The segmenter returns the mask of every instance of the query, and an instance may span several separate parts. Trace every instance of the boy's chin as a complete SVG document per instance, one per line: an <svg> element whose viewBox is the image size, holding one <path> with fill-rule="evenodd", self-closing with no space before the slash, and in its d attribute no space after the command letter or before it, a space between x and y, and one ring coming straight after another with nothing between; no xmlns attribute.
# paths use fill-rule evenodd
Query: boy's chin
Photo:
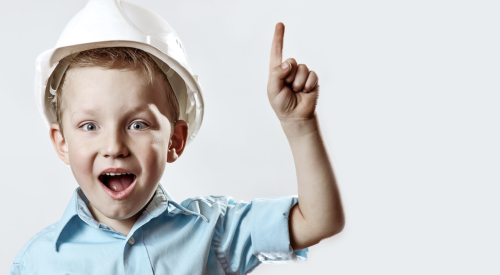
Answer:
<svg viewBox="0 0 500 275"><path fill-rule="evenodd" d="M137 207L130 207L125 209L123 205L119 206L110 206L102 205L97 206L91 204L90 202L89 207L91 211L93 216L96 221L105 223L102 218L114 220L126 220L132 218L137 215L140 215L141 209Z"/></svg>
<svg viewBox="0 0 500 275"><path fill-rule="evenodd" d="M123 209L119 210L121 211L110 211L107 214L105 210L104 213L100 212L109 219L116 220L126 220L132 218L137 215L140 214L141 211L123 211Z"/></svg>

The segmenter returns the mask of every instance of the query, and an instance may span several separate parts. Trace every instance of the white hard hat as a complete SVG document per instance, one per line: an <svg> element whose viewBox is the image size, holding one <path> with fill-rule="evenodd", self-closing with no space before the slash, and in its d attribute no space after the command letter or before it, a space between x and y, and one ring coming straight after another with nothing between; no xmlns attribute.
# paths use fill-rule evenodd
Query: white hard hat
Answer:
<svg viewBox="0 0 500 275"><path fill-rule="evenodd" d="M54 48L42 53L37 57L36 64L35 93L39 110L47 125L56 123L56 117L50 96L56 90L62 76L68 65L60 61L66 56L90 49L106 47L133 47L147 52L159 66L166 75L178 100L180 109L180 119L185 121L188 125L188 144L196 137L202 122L204 109L201 85L199 85L197 76L192 74L188 64L186 52L179 37L170 25L155 12L133 3L119 0L90 0L85 7L72 18L63 31Z"/></svg>

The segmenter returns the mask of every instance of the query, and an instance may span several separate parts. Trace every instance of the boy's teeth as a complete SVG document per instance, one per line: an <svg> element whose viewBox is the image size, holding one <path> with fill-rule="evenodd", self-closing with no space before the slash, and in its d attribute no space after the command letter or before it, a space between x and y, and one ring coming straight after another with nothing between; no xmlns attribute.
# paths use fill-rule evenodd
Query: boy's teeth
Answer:
<svg viewBox="0 0 500 275"><path fill-rule="evenodd" d="M128 175L131 173L105 173L105 175L110 176L116 176L114 175L118 176L123 175Z"/></svg>

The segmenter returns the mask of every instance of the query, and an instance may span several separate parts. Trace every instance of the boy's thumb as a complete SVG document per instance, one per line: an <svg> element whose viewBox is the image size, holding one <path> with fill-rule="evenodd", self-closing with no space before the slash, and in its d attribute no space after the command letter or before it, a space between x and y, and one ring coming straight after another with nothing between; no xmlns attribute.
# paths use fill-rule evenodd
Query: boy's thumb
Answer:
<svg viewBox="0 0 500 275"><path fill-rule="evenodd" d="M289 62L285 61L281 64L281 67L283 70L288 72L290 70L291 66L291 64Z"/></svg>
<svg viewBox="0 0 500 275"><path fill-rule="evenodd" d="M287 61L285 61L281 63L281 65L271 68L270 75L271 76L280 79L285 79L288 74L289 73L291 68L291 64Z"/></svg>
<svg viewBox="0 0 500 275"><path fill-rule="evenodd" d="M288 76L289 73L291 68L291 64L286 61L282 63L282 64L271 69L269 76L268 88L269 92L279 93L281 90L283 86L284 79Z"/></svg>

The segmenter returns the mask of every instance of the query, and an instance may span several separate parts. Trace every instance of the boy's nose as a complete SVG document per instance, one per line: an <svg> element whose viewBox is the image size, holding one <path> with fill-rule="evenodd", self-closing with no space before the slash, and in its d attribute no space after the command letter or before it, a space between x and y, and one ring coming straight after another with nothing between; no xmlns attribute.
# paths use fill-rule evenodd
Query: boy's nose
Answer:
<svg viewBox="0 0 500 275"><path fill-rule="evenodd" d="M119 133L115 132L116 133L110 133L105 136L105 140L102 141L101 153L104 157L119 158L127 157L131 154L130 153L124 141L124 137L122 137Z"/></svg>

